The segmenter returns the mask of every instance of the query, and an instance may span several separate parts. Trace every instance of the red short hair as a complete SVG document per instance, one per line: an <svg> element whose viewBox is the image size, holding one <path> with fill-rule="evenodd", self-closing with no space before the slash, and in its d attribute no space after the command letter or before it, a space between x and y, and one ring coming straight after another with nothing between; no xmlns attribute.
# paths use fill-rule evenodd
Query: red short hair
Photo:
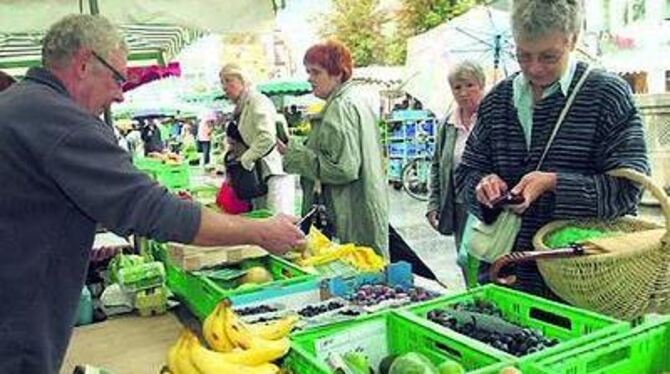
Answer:
<svg viewBox="0 0 670 374"><path fill-rule="evenodd" d="M304 56L303 63L308 64L318 65L325 69L331 76L336 76L342 73L342 82L348 81L351 78L353 66L353 61L350 50L342 43L336 40L329 40L325 42L316 44L309 48Z"/></svg>

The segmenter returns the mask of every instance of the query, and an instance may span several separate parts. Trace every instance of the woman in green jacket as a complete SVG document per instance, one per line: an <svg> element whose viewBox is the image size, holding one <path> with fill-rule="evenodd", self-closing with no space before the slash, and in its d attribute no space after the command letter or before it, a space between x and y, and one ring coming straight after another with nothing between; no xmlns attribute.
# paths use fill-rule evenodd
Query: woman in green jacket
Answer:
<svg viewBox="0 0 670 374"><path fill-rule="evenodd" d="M449 71L448 78L452 94L457 105L451 116L443 125L438 128L436 140L436 147L431 168L431 181L429 201L426 216L431 226L436 230L445 235L453 235L457 250L459 249L467 216L467 207L462 197L455 193L453 173L460 162L467 138L476 121L477 109L482 98L485 86L485 75L481 66L475 62L469 61L463 61L453 66ZM469 279L466 269L466 265L461 258L459 263L464 269L466 284L470 287L473 280Z"/></svg>
<svg viewBox="0 0 670 374"><path fill-rule="evenodd" d="M388 237L389 211L379 129L377 125L379 103L358 85L350 80L353 63L350 52L346 46L336 41L329 41L312 46L307 52L303 60L314 95L326 101L318 120L313 122L312 129L304 144L294 141L285 144L279 141L276 148L284 155L283 164L286 171L300 175L304 198L302 208L303 214L313 207L315 193L320 189L326 207L329 223L333 225L335 237L341 242L369 246L388 259Z"/></svg>

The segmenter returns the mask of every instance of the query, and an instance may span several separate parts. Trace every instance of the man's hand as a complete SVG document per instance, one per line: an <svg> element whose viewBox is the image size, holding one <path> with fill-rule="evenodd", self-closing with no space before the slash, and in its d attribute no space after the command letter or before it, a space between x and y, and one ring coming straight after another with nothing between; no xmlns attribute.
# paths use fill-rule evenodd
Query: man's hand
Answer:
<svg viewBox="0 0 670 374"><path fill-rule="evenodd" d="M438 211L436 210L430 210L426 215L426 217L431 227L437 231L439 226Z"/></svg>
<svg viewBox="0 0 670 374"><path fill-rule="evenodd" d="M556 173L536 171L526 174L512 190L511 193L520 195L524 197L524 202L520 204L509 206L516 214L522 214L532 203L544 193L550 191L554 191L556 186Z"/></svg>
<svg viewBox="0 0 670 374"><path fill-rule="evenodd" d="M281 155L285 155L286 154L288 149L288 145L280 140L278 139L276 142L276 148Z"/></svg>
<svg viewBox="0 0 670 374"><path fill-rule="evenodd" d="M300 220L296 217L283 214L279 214L275 216L258 222L257 244L264 248L271 253L277 255L281 255L292 249L304 246L305 242L304 234L295 224Z"/></svg>
<svg viewBox="0 0 670 374"><path fill-rule="evenodd" d="M496 174L490 174L483 177L476 187L476 197L479 202L490 208L493 208L492 202L507 192L508 188L507 184Z"/></svg>

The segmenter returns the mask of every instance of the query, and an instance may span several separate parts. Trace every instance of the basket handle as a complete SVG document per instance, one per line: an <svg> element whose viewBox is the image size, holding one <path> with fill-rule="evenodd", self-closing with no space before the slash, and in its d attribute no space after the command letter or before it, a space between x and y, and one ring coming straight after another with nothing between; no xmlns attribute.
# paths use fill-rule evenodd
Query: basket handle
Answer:
<svg viewBox="0 0 670 374"><path fill-rule="evenodd" d="M648 176L630 168L618 168L605 172L608 175L627 179L640 185L644 188L650 191L653 196L659 201L665 220L666 233L661 240L663 244L666 244L670 243L670 201L664 190L659 186ZM666 245L662 247L667 247Z"/></svg>
<svg viewBox="0 0 670 374"><path fill-rule="evenodd" d="M517 263L523 263L533 261L540 259L559 258L578 256L585 254L585 248L581 245L575 244L569 247L551 250L552 251L528 251L512 252L499 258L493 262L489 270L489 277L492 282L506 286L510 286L516 282L516 275L511 275L504 277L499 277L498 275L501 270L507 266Z"/></svg>

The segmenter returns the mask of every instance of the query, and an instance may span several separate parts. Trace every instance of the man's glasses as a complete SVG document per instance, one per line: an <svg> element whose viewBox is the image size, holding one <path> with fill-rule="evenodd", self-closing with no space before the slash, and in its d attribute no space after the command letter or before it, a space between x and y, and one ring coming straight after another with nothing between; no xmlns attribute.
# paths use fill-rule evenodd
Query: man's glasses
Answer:
<svg viewBox="0 0 670 374"><path fill-rule="evenodd" d="M94 51L91 51L92 55L104 66L112 72L115 83L120 87L121 87L125 84L127 80L123 75L104 59L100 56Z"/></svg>

